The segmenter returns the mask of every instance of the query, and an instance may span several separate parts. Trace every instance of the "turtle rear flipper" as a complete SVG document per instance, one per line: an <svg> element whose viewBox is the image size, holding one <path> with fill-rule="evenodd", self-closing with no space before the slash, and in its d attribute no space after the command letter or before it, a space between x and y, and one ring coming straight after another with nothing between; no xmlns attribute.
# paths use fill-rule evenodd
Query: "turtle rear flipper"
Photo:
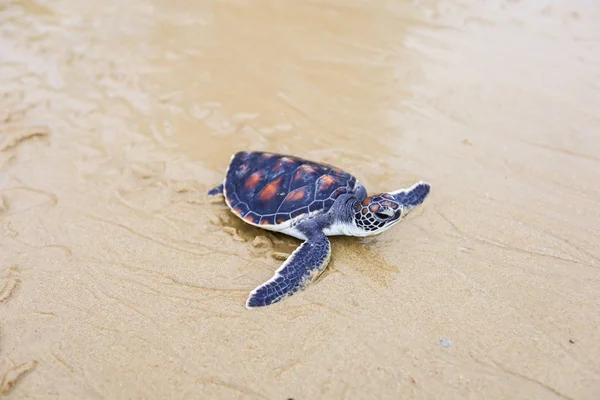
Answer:
<svg viewBox="0 0 600 400"><path fill-rule="evenodd" d="M265 306L275 303L303 289L323 272L329 261L331 253L331 246L327 237L323 232L319 232L312 235L293 252L275 273L273 277L252 291L246 303L248 309Z"/></svg>
<svg viewBox="0 0 600 400"><path fill-rule="evenodd" d="M212 189L208 192L208 195L216 195L222 193L223 193L223 189L224 185L222 184L219 185Z"/></svg>

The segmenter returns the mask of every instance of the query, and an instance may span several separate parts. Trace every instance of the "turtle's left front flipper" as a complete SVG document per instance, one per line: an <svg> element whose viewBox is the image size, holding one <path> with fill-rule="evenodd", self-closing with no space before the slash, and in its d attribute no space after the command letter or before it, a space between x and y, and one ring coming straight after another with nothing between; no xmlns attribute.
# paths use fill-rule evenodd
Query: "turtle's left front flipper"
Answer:
<svg viewBox="0 0 600 400"><path fill-rule="evenodd" d="M306 241L299 246L286 260L275 273L273 277L252 291L246 303L246 307L250 309L269 305L277 302L303 289L323 272L329 261L331 253L331 246L327 237L321 231L314 234Z"/></svg>

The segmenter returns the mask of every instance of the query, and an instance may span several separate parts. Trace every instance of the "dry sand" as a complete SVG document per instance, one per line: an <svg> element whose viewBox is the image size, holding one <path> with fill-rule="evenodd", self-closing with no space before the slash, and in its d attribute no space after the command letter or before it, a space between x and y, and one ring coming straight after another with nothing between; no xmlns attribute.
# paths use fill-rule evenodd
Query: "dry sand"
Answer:
<svg viewBox="0 0 600 400"><path fill-rule="evenodd" d="M134 0L81 1L4 0L0 5L0 253L0 392L12 399L599 399L600 393L600 7L596 1L329 1L325 2ZM241 149L271 150L331 162L357 175L370 191L394 190L424 178L434 187L425 205L398 226L375 238L333 238L333 260L323 277L308 289L274 306L250 312L243 307L249 291L269 277L281 262L273 252L290 253L299 243L292 238L267 234L235 220L222 203L212 203L204 193L220 181L231 154Z"/></svg>

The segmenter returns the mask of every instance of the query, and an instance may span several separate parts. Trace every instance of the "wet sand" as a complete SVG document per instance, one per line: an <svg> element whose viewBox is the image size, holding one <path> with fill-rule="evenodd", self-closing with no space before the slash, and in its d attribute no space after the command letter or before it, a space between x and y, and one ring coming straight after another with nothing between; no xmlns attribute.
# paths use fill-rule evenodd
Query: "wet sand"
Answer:
<svg viewBox="0 0 600 400"><path fill-rule="evenodd" d="M592 1L544 1L294 2L207 1L195 5L179 0L125 1L7 1L0 5L0 248L0 392L11 399L411 399L596 399L600 390L600 185L600 7ZM270 277L281 263L276 253L290 253L300 242L285 236L269 234L239 222L221 202L210 201L205 192L220 182L231 154L242 149L269 150L333 163L355 174L371 192L399 189L422 179L432 184L432 194L418 211L384 234L370 238L333 238L333 259L323 276L306 290L272 307L249 311L243 307L249 291Z"/></svg>

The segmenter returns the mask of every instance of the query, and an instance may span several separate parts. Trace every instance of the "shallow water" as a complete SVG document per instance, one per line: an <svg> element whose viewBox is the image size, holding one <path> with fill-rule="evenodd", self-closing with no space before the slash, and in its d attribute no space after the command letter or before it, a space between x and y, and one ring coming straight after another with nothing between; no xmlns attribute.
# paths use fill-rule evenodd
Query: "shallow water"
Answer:
<svg viewBox="0 0 600 400"><path fill-rule="evenodd" d="M600 238L600 6L592 1L466 1L342 2L208 1L193 5L180 0L120 1L4 1L0 7L0 81L5 92L0 103L0 386L12 398L172 398L279 399L433 398L590 399L600 391L599 332ZM422 179L432 184L432 195L408 219L377 238L333 238L333 259L323 276L304 291L272 307L248 312L243 305L250 290L271 276L281 263L272 252L291 253L298 241L255 229L235 219L221 202L210 201L205 192L221 180L231 154L242 149L268 150L333 163L353 173L372 192L398 189Z"/></svg>

